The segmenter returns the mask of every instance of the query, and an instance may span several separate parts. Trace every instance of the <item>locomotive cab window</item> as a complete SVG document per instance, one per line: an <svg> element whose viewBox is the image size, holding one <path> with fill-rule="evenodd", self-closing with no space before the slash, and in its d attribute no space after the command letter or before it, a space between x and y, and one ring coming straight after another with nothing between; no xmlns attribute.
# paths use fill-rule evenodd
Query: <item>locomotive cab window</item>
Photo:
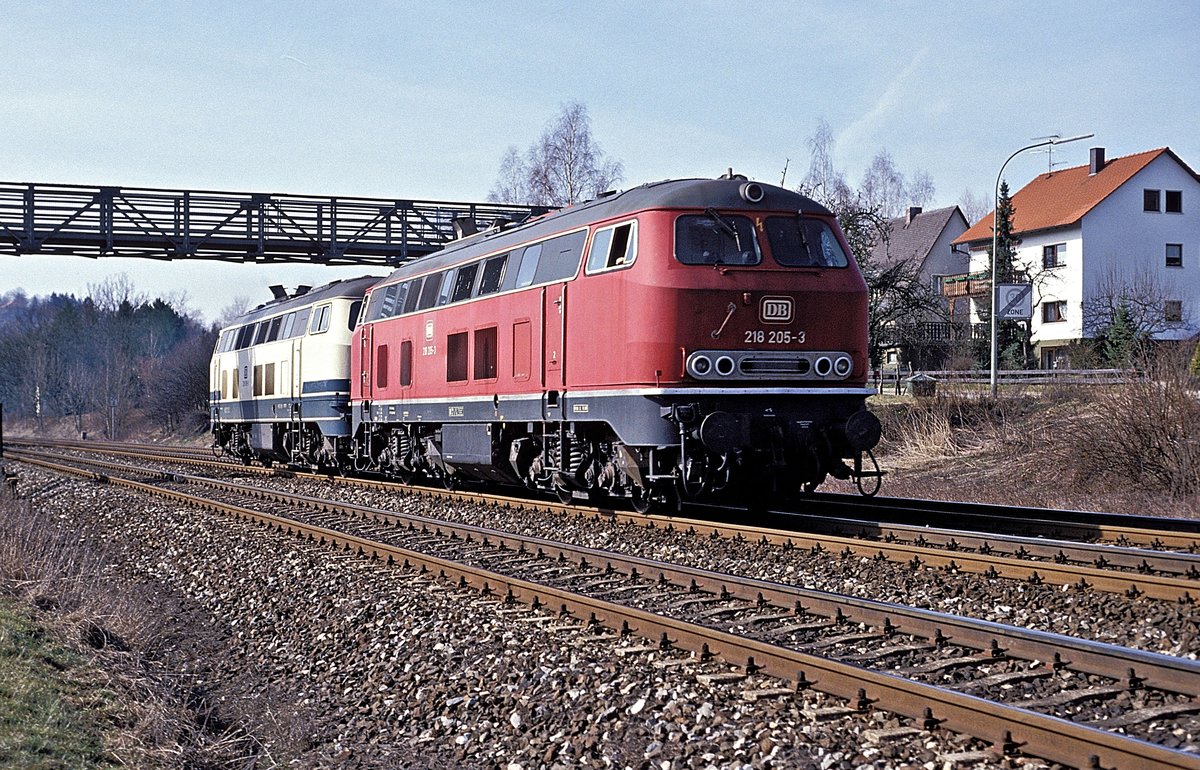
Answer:
<svg viewBox="0 0 1200 770"><path fill-rule="evenodd" d="M762 259L753 224L746 216L723 214L711 209L704 214L680 216L676 221L675 232L675 256L680 263L692 265L728 265L735 266L758 265Z"/></svg>
<svg viewBox="0 0 1200 770"><path fill-rule="evenodd" d="M347 321L348 330L353 331L357 325L361 308L363 304L363 300L355 300L350 306Z"/></svg>
<svg viewBox="0 0 1200 770"><path fill-rule="evenodd" d="M587 262L587 273L593 273L628 266L635 260L637 251L637 232L636 221L622 224L598 230L593 238Z"/></svg>
<svg viewBox="0 0 1200 770"><path fill-rule="evenodd" d="M842 268L848 266L849 260L832 229L824 221L797 216L785 217L767 217L766 230L773 257L778 264L789 267L827 267Z"/></svg>

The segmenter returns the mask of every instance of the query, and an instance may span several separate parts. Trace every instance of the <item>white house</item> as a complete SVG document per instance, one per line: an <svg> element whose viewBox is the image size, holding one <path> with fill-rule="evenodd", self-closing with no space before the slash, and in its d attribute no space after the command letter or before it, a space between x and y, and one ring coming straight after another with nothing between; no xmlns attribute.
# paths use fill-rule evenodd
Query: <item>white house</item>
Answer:
<svg viewBox="0 0 1200 770"><path fill-rule="evenodd" d="M1108 297L1124 294L1157 319L1156 338L1185 339L1200 330L1200 177L1167 147L1106 161L1104 148L1092 148L1090 164L1040 175L1012 196L1014 233L1019 240L1016 261L1034 283L1034 309L1032 335L1043 369L1065 364L1068 344L1096 334L1102 326L1095 318L1097 307ZM987 271L994 211L954 241L969 248L971 272Z"/></svg>

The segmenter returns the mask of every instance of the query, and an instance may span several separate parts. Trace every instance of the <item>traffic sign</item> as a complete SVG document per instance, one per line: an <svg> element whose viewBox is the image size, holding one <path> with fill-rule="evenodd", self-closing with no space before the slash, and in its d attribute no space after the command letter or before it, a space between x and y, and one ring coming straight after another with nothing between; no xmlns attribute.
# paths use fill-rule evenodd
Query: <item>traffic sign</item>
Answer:
<svg viewBox="0 0 1200 770"><path fill-rule="evenodd" d="M1004 320L1028 320L1032 318L1032 284L1028 283L1018 284L997 284L997 305L999 309L998 318Z"/></svg>

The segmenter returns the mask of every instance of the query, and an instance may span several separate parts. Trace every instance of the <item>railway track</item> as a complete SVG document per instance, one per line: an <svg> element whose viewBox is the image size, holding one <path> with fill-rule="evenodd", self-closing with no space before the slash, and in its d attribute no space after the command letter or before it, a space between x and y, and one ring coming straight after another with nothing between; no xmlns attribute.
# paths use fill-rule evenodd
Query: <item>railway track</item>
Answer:
<svg viewBox="0 0 1200 770"><path fill-rule="evenodd" d="M768 544L840 558L865 558L909 564L914 570L926 567L1031 583L1064 586L1191 604L1200 596L1200 523L1173 519L1159 520L1179 529L1196 528L1196 533L1130 527L1112 528L1122 538L1119 542L1103 543L996 534L809 514L777 513L753 515L765 527L732 520L728 509L721 510L725 521L635 512L510 498L496 495L405 486L377 480L317 475L321 478L353 486L394 489L446 499L557 510L642 525L685 530L718 537ZM264 475L305 476L304 472L243 465L202 457L206 450L171 448L167 450L145 445L112 445L81 442L47 442L47 446L76 451L101 452L146 460L174 460L203 467ZM1158 549L1129 545L1137 542L1158 543ZM1169 542L1180 550L1161 550Z"/></svg>
<svg viewBox="0 0 1200 770"><path fill-rule="evenodd" d="M977 736L1004 753L1022 752L1073 765L1091 756L1096 767L1200 767L1200 758L1154 745L1155 730L1200 711L1200 666L1192 661L926 611L824 593L516 535L242 485L236 482L93 464L88 468L72 471L207 507L222 507L237 516L470 585L504 603L521 602L651 640L650 647L720 657L750 674L767 673L789 684L746 691L746 697L776 697L799 688L812 687L846 699L848 711L878 707L911 717L913 733L939 726ZM63 473L64 462L12 453ZM200 497L183 490L199 484L218 491ZM1015 692L1023 697L1014 704L996 697ZM1139 735L1140 740L1108 731L1116 729ZM219 503L210 495L234 497ZM1114 713L1114 700L1127 703ZM741 674L723 680L736 685ZM154 481L132 481L139 474Z"/></svg>

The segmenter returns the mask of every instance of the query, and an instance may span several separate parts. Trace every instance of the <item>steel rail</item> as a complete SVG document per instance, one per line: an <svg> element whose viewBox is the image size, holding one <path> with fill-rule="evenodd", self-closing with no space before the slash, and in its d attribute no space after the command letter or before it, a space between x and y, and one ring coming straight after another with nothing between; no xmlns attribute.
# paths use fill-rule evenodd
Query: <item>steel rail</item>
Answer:
<svg viewBox="0 0 1200 770"><path fill-rule="evenodd" d="M559 615L586 618L589 624L623 629L664 645L707 654L751 672L760 672L846 699L862 712L874 706L918 720L925 729L943 728L977 737L992 744L1002 755L1020 752L1075 766L1086 756L1091 765L1124 769L1174 768L1200 770L1200 757L1046 715L882 673L713 629L485 570L274 515L136 481L109 477L102 481L266 525L272 529L374 559L437 570L438 576L493 596L503 591L505 601L518 601L535 607L558 606ZM88 476L92 473L63 466L59 470Z"/></svg>
<svg viewBox="0 0 1200 770"><path fill-rule="evenodd" d="M1011 657L1034 661L1058 660L1065 668L1118 680L1131 679L1156 688L1200 699L1200 662L1177 657L981 620L729 574L477 526L456 523L412 513L401 513L363 505L322 499L280 490L252 487L225 480L171 473L161 476L171 481L220 489L267 501L373 520L393 526L408 525L468 543L477 542L520 553L536 553L554 559L594 565L625 574L660 580L712 594L738 599L754 605L770 605L783 610L836 617L943 643L949 642L981 651L1000 651ZM160 475L156 472L91 459L79 461L117 471Z"/></svg>
<svg viewBox="0 0 1200 770"><path fill-rule="evenodd" d="M1052 537L1080 540L1097 539L1138 544L1154 548L1171 548L1179 550L1200 550L1200 520L1060 509L1047 509L1008 505L881 497L870 498L832 493L817 493L798 505L777 510L777 514L817 517L837 516L879 522L925 525L941 516L951 517L957 527L985 532L1006 532L1010 534L1025 534L1036 532Z"/></svg>
<svg viewBox="0 0 1200 770"><path fill-rule="evenodd" d="M718 537L741 539L851 558L871 558L984 575L990 577L1067 586L1076 586L1130 596L1191 603L1200 597L1200 580L1171 576L1108 569L1109 565L1091 566L1071 562L1070 558L1060 564L1052 555L1048 560L1034 561L991 553L952 550L924 545L861 539L828 534L812 534L791 530L736 524L722 524L707 520L607 509L595 509L473 492L440 490L381 482L313 474L321 479L356 485L397 489L434 498L471 501L486 504L499 504L600 515L614 520L643 525L681 528ZM1091 556L1094 560L1107 553L1112 556L1111 564L1119 560L1130 564L1150 561L1151 553L1119 547L1086 545L1085 551L1100 554ZM231 466L266 475L305 476L304 472L261 468L254 466ZM1187 554L1168 560L1173 564L1188 563L1187 575L1197 574ZM203 466L228 468L231 464L214 460L187 460ZM1030 539L1028 551L1043 546L1035 539ZM1065 542L1052 550L1066 552L1070 549ZM934 530L929 530L927 540L935 537ZM128 454L132 452L114 450L113 454ZM1080 556L1075 561L1086 561L1089 557ZM107 451L85 446L90 451Z"/></svg>

